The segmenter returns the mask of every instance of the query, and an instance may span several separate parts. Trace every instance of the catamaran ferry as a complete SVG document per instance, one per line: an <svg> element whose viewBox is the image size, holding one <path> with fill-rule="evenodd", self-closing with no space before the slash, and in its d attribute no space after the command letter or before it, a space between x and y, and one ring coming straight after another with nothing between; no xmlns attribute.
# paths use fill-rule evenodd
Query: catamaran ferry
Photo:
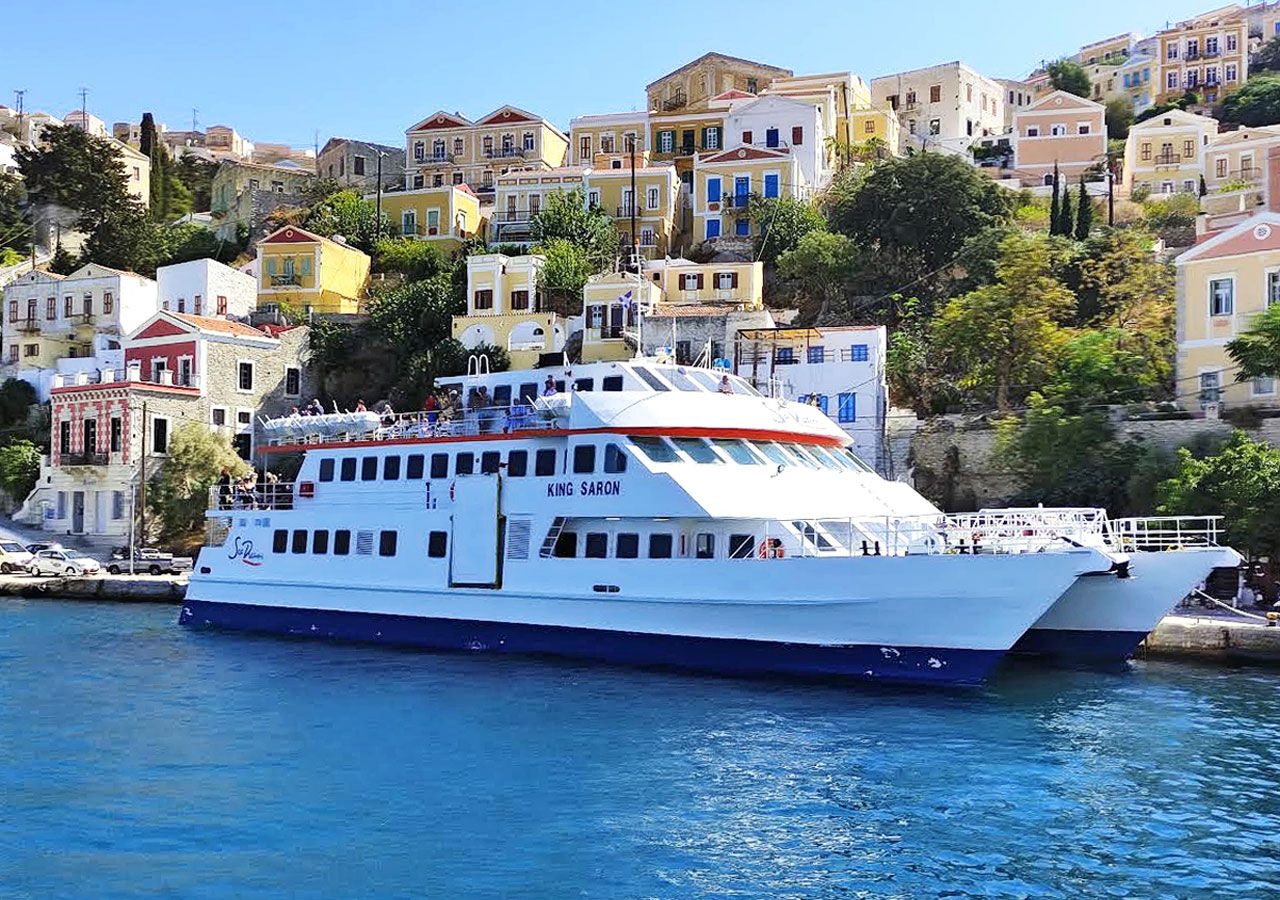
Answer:
<svg viewBox="0 0 1280 900"><path fill-rule="evenodd" d="M489 400L446 422L431 414L334 414L268 422L269 452L305 454L295 481L265 485L248 502L214 493L207 546L201 551L180 617L183 624L478 651L543 653L740 673L826 674L904 682L975 684L1080 579L1116 580L1124 557L1114 549L1073 540L1055 523L1021 522L989 540L963 522L960 529L907 485L883 480L848 449L848 435L814 407L762 396L742 379L702 369L639 360L469 376L461 380L467 393L484 385Z"/></svg>

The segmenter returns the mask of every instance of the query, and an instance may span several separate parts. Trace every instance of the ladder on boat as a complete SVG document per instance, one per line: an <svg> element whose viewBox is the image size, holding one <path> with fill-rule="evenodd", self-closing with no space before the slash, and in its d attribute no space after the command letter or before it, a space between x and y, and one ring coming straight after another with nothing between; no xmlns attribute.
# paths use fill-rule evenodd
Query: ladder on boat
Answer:
<svg viewBox="0 0 1280 900"><path fill-rule="evenodd" d="M550 558L554 555L554 551L560 535L567 523L567 517L561 516L556 516L541 547L540 554L541 558Z"/></svg>

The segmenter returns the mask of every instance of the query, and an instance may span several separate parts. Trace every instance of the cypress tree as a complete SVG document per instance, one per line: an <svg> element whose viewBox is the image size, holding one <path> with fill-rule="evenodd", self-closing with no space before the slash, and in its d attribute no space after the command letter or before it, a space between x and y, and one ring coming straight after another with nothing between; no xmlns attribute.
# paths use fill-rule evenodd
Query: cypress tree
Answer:
<svg viewBox="0 0 1280 900"><path fill-rule="evenodd" d="M148 112L143 114L140 129L140 142L139 149L141 153L149 157L153 157L153 149L156 143L156 133L153 116Z"/></svg>
<svg viewBox="0 0 1280 900"><path fill-rule="evenodd" d="M1054 235L1058 233L1060 205L1059 192L1059 179L1057 166L1055 162L1052 184L1051 205L1049 219L1049 234Z"/></svg>
<svg viewBox="0 0 1280 900"><path fill-rule="evenodd" d="M1057 234L1070 238L1072 236L1075 224L1071 198L1071 192L1068 186L1063 192L1062 196Z"/></svg>
<svg viewBox="0 0 1280 900"><path fill-rule="evenodd" d="M1079 197L1075 230L1075 237L1083 242L1089 235L1092 227L1092 217L1093 211L1092 202L1087 193L1083 176L1081 176L1079 186Z"/></svg>

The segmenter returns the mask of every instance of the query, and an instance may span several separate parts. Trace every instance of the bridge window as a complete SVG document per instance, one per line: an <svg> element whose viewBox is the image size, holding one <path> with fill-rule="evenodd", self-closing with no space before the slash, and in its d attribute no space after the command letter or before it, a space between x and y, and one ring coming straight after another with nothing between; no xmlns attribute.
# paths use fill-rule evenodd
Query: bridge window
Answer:
<svg viewBox="0 0 1280 900"><path fill-rule="evenodd" d="M334 532L333 551L335 555L347 555L350 553L351 531L343 529Z"/></svg>
<svg viewBox="0 0 1280 900"><path fill-rule="evenodd" d="M385 530L380 532L379 549L379 555L385 557L393 556L396 554L397 542L397 532L392 530Z"/></svg>
<svg viewBox="0 0 1280 900"><path fill-rule="evenodd" d="M341 462L341 471L340 476L342 481L354 481L356 474L356 462L355 458L344 458Z"/></svg>
<svg viewBox="0 0 1280 900"><path fill-rule="evenodd" d="M553 555L558 558L571 558L576 557L577 549L577 533L568 531L562 531L558 537L555 545Z"/></svg>
<svg viewBox="0 0 1280 900"><path fill-rule="evenodd" d="M462 452L457 455L455 466L455 474L472 474L474 470L474 454L470 452Z"/></svg>
<svg viewBox="0 0 1280 900"><path fill-rule="evenodd" d="M383 463L383 480L398 480L400 476L400 470L401 458L397 455L385 457Z"/></svg>
<svg viewBox="0 0 1280 900"><path fill-rule="evenodd" d="M633 436L631 440L632 444L644 453L649 460L656 463L666 463L680 461L679 457L664 438L650 436Z"/></svg>
<svg viewBox="0 0 1280 900"><path fill-rule="evenodd" d="M535 458L535 474L538 476L547 476L554 475L556 470L556 451L553 449L542 449L537 451Z"/></svg>
<svg viewBox="0 0 1280 900"><path fill-rule="evenodd" d="M444 478L448 476L449 459L448 454L442 453L436 453L431 455L430 477L434 479Z"/></svg>
<svg viewBox="0 0 1280 900"><path fill-rule="evenodd" d="M661 533L656 533L649 536L648 556L651 558L670 558L672 554L673 539L671 534Z"/></svg>
<svg viewBox="0 0 1280 900"><path fill-rule="evenodd" d="M324 555L328 553L329 541L329 530L317 530L313 532L312 547L312 554Z"/></svg>
<svg viewBox="0 0 1280 900"><path fill-rule="evenodd" d="M494 406L504 407L510 405L511 399L512 387L508 384L494 386L492 397Z"/></svg>
<svg viewBox="0 0 1280 900"><path fill-rule="evenodd" d="M581 378L574 381L574 390L581 392L588 392L593 391L594 385L594 378Z"/></svg>
<svg viewBox="0 0 1280 900"><path fill-rule="evenodd" d="M533 399L539 396L538 384L531 382L529 383L523 383L519 386L518 395L519 402L527 404L532 402Z"/></svg>
<svg viewBox="0 0 1280 900"><path fill-rule="evenodd" d="M378 458L375 456L365 456L361 462L361 480L366 481L376 480L378 472Z"/></svg>
<svg viewBox="0 0 1280 900"><path fill-rule="evenodd" d="M278 553L285 553L288 547L288 531L284 529L276 529L273 534L273 552Z"/></svg>
<svg viewBox="0 0 1280 900"><path fill-rule="evenodd" d="M605 533L588 533L585 538L584 551L585 558L605 558L607 555L608 535Z"/></svg>
<svg viewBox="0 0 1280 900"><path fill-rule="evenodd" d="M621 533L616 536L616 547L615 554L617 558L637 558L639 554L639 536L635 533Z"/></svg>
<svg viewBox="0 0 1280 900"><path fill-rule="evenodd" d="M335 460L330 458L320 460L319 475L319 481L324 482L333 482L335 473Z"/></svg>
<svg viewBox="0 0 1280 900"><path fill-rule="evenodd" d="M695 537L695 557L698 559L711 559L715 557L715 535L712 533L698 533Z"/></svg>
<svg viewBox="0 0 1280 900"><path fill-rule="evenodd" d="M308 544L308 532L303 529L293 530L292 537L291 552L295 554L301 554L306 552Z"/></svg>
<svg viewBox="0 0 1280 900"><path fill-rule="evenodd" d="M794 460L783 452L781 448L776 444L772 442L760 442L753 445L756 449L765 455L765 457L775 464L785 466L794 465Z"/></svg>
<svg viewBox="0 0 1280 900"><path fill-rule="evenodd" d="M748 559L752 558L755 544L754 536L750 534L732 534L729 539L729 557L732 559Z"/></svg>
<svg viewBox="0 0 1280 900"><path fill-rule="evenodd" d="M609 376L602 379L602 390L606 392L622 392L624 380L622 376L617 376Z"/></svg>
<svg viewBox="0 0 1280 900"><path fill-rule="evenodd" d="M658 379L656 375L646 368L641 366L637 366L632 368L653 390L663 392L670 390L669 386Z"/></svg>
<svg viewBox="0 0 1280 900"><path fill-rule="evenodd" d="M447 548L447 533L443 531L430 531L428 537L428 556L432 558L442 558L446 556Z"/></svg>
<svg viewBox="0 0 1280 900"><path fill-rule="evenodd" d="M604 469L605 473L623 473L626 469L626 456L622 450L617 444L610 443L605 446Z"/></svg>
<svg viewBox="0 0 1280 900"><path fill-rule="evenodd" d="M501 458L501 453L497 451L488 451L481 454L481 464L480 471L484 474L496 474L499 470Z"/></svg>
<svg viewBox="0 0 1280 900"><path fill-rule="evenodd" d="M421 454L412 454L407 457L406 476L407 480L417 480L422 479L424 472L424 456Z"/></svg>
<svg viewBox="0 0 1280 900"><path fill-rule="evenodd" d="M676 447L688 454L693 461L700 464L722 464L723 460L713 451L706 441L700 438L674 437L672 441Z"/></svg>
<svg viewBox="0 0 1280 900"><path fill-rule="evenodd" d="M736 463L747 465L761 464L761 460L755 455L744 441L735 439L718 439L713 441L714 445L720 449Z"/></svg>
<svg viewBox="0 0 1280 900"><path fill-rule="evenodd" d="M523 450L514 450L509 453L508 458L507 473L508 477L524 477L527 473L527 466L528 458L527 451Z"/></svg>
<svg viewBox="0 0 1280 900"><path fill-rule="evenodd" d="M580 445L574 448L574 473L589 473L594 472L595 466L595 461L596 447L593 445Z"/></svg>

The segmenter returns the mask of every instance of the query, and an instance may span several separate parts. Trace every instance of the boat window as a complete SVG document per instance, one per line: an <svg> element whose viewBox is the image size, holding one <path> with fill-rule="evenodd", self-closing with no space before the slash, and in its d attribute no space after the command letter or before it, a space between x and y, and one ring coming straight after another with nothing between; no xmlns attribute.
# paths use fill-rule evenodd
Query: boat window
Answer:
<svg viewBox="0 0 1280 900"><path fill-rule="evenodd" d="M354 481L356 474L356 458L342 458L341 465L340 476L342 481Z"/></svg>
<svg viewBox="0 0 1280 900"><path fill-rule="evenodd" d="M448 454L444 453L435 453L431 455L430 478L444 478L448 476L449 460Z"/></svg>
<svg viewBox="0 0 1280 900"><path fill-rule="evenodd" d="M406 476L407 480L417 480L422 479L424 471L424 456L421 454L412 454L407 457Z"/></svg>
<svg viewBox="0 0 1280 900"><path fill-rule="evenodd" d="M602 379L602 390L606 392L621 392L623 389L624 381L623 377L619 375L609 376Z"/></svg>
<svg viewBox="0 0 1280 900"><path fill-rule="evenodd" d="M347 555L350 551L350 540L351 534L349 530L338 530L334 532L333 551L335 555Z"/></svg>
<svg viewBox="0 0 1280 900"><path fill-rule="evenodd" d="M511 401L512 387L508 384L504 384L495 386L492 395L493 405L505 407L510 405Z"/></svg>
<svg viewBox="0 0 1280 900"><path fill-rule="evenodd" d="M631 436L631 443L643 452L652 462L660 463L678 462L679 458L669 444L661 437L647 436Z"/></svg>
<svg viewBox="0 0 1280 900"><path fill-rule="evenodd" d="M575 473L589 473L594 472L596 447L593 445L587 444L574 447L574 464L573 468Z"/></svg>
<svg viewBox="0 0 1280 900"><path fill-rule="evenodd" d="M398 480L400 475L401 458L397 455L385 457L383 463L383 480Z"/></svg>
<svg viewBox="0 0 1280 900"><path fill-rule="evenodd" d="M803 464L811 469L816 470L820 469L821 465L810 455L805 452L803 448L798 445L792 444L787 445L782 445L784 450L790 453L800 460Z"/></svg>
<svg viewBox="0 0 1280 900"><path fill-rule="evenodd" d="M428 537L428 556L434 558L442 558L446 555L447 547L447 533L444 531L430 531Z"/></svg>
<svg viewBox="0 0 1280 900"><path fill-rule="evenodd" d="M373 552L373 542L374 536L372 531L362 530L356 531L356 554L363 556L371 556Z"/></svg>
<svg viewBox="0 0 1280 900"><path fill-rule="evenodd" d="M553 449L541 449L536 452L535 461L535 474L538 476L548 476L556 474L556 451Z"/></svg>
<svg viewBox="0 0 1280 900"><path fill-rule="evenodd" d="M800 521L793 521L792 524L810 544L815 546L820 550L832 550L836 549L834 545L821 533L820 533L812 522Z"/></svg>
<svg viewBox="0 0 1280 900"><path fill-rule="evenodd" d="M679 390L689 392L697 392L701 389L688 377L683 367L663 369L663 373L670 382Z"/></svg>
<svg viewBox="0 0 1280 900"><path fill-rule="evenodd" d="M474 470L474 453L470 452L461 452L456 456L455 470L455 474L472 474Z"/></svg>
<svg viewBox="0 0 1280 900"><path fill-rule="evenodd" d="M320 460L319 473L319 481L324 482L331 482L334 480L335 468L335 460L330 458Z"/></svg>
<svg viewBox="0 0 1280 900"><path fill-rule="evenodd" d="M654 533L649 536L648 556L651 558L670 558L672 554L673 539L671 534L661 533Z"/></svg>
<svg viewBox="0 0 1280 900"><path fill-rule="evenodd" d="M761 464L761 459L752 451L745 441L736 439L716 439L711 442L737 463L747 465Z"/></svg>
<svg viewBox="0 0 1280 900"><path fill-rule="evenodd" d="M481 466L480 471L484 474L496 474L499 470L501 458L501 453L497 451L488 451L481 454Z"/></svg>
<svg viewBox="0 0 1280 900"><path fill-rule="evenodd" d="M576 556L577 540L577 533L569 531L562 531L558 537L555 546L553 555L558 558L571 558Z"/></svg>
<svg viewBox="0 0 1280 900"><path fill-rule="evenodd" d="M581 392L589 392L593 390L594 386L594 378L581 378L574 381L574 390Z"/></svg>
<svg viewBox="0 0 1280 900"><path fill-rule="evenodd" d="M841 465L844 469L854 471L861 471L844 453L841 449L835 448L827 449L828 454Z"/></svg>
<svg viewBox="0 0 1280 900"><path fill-rule="evenodd" d="M768 459L775 464L785 466L794 465L794 460L787 456L779 446L772 442L756 442L751 445Z"/></svg>
<svg viewBox="0 0 1280 900"><path fill-rule="evenodd" d="M753 386L741 377L730 375L729 382L733 389L735 394L740 394L759 397L762 396Z"/></svg>
<svg viewBox="0 0 1280 900"><path fill-rule="evenodd" d="M585 538L584 551L585 558L605 558L607 554L608 535L605 533L588 533Z"/></svg>
<svg viewBox="0 0 1280 900"><path fill-rule="evenodd" d="M526 404L532 403L533 399L539 396L538 388L536 383L531 382L529 383L522 383L519 387L518 398L519 402Z"/></svg>
<svg viewBox="0 0 1280 900"><path fill-rule="evenodd" d="M396 554L397 540L397 532L393 530L384 530L380 532L379 547L379 555L385 557L393 556Z"/></svg>
<svg viewBox="0 0 1280 900"><path fill-rule="evenodd" d="M715 535L712 533L698 533L695 537L695 558L700 559L710 559L715 558Z"/></svg>
<svg viewBox="0 0 1280 900"><path fill-rule="evenodd" d="M367 456L362 458L361 465L361 480L365 481L376 480L378 472L378 458L375 456Z"/></svg>
<svg viewBox="0 0 1280 900"><path fill-rule="evenodd" d="M304 529L298 529L293 531L292 536L291 552L295 554L301 554L306 552L308 545L308 532Z"/></svg>
<svg viewBox="0 0 1280 900"><path fill-rule="evenodd" d="M670 390L669 386L658 379L653 372L642 366L635 366L632 370L642 378L653 390L663 392Z"/></svg>
<svg viewBox="0 0 1280 900"><path fill-rule="evenodd" d="M612 443L608 443L605 448L604 469L605 473L623 473L626 469L626 456L620 447L616 444Z"/></svg>
<svg viewBox="0 0 1280 900"><path fill-rule="evenodd" d="M689 370L688 375L710 392L718 392L719 388L719 382L717 378L710 373L699 370Z"/></svg>
<svg viewBox="0 0 1280 900"><path fill-rule="evenodd" d="M284 529L276 529L273 534L273 552L278 553L285 553L288 547L288 531Z"/></svg>
<svg viewBox="0 0 1280 900"><path fill-rule="evenodd" d="M507 473L508 477L524 477L527 473L527 451L523 450L512 450L508 456Z"/></svg>
<svg viewBox="0 0 1280 900"><path fill-rule="evenodd" d="M619 533L616 537L616 547L615 554L617 558L625 558L632 559L638 557L639 545L639 535L635 533Z"/></svg>
<svg viewBox="0 0 1280 900"><path fill-rule="evenodd" d="M750 534L731 534L729 540L729 557L732 559L749 559L753 557L753 553L755 541L754 536Z"/></svg>
<svg viewBox="0 0 1280 900"><path fill-rule="evenodd" d="M329 534L328 530L317 530L313 533L312 548L312 553L322 555L328 553L329 538Z"/></svg>
<svg viewBox="0 0 1280 900"><path fill-rule="evenodd" d="M824 465L830 469L840 471L842 467L830 454L824 447L812 446L805 448L820 461Z"/></svg>
<svg viewBox="0 0 1280 900"><path fill-rule="evenodd" d="M844 456L850 460L860 471L871 473L876 471L858 456L851 448L845 447L842 452Z"/></svg>
<svg viewBox="0 0 1280 900"><path fill-rule="evenodd" d="M690 456L694 462L701 464L723 464L723 460L714 452L703 438L675 437L671 439L675 446Z"/></svg>

